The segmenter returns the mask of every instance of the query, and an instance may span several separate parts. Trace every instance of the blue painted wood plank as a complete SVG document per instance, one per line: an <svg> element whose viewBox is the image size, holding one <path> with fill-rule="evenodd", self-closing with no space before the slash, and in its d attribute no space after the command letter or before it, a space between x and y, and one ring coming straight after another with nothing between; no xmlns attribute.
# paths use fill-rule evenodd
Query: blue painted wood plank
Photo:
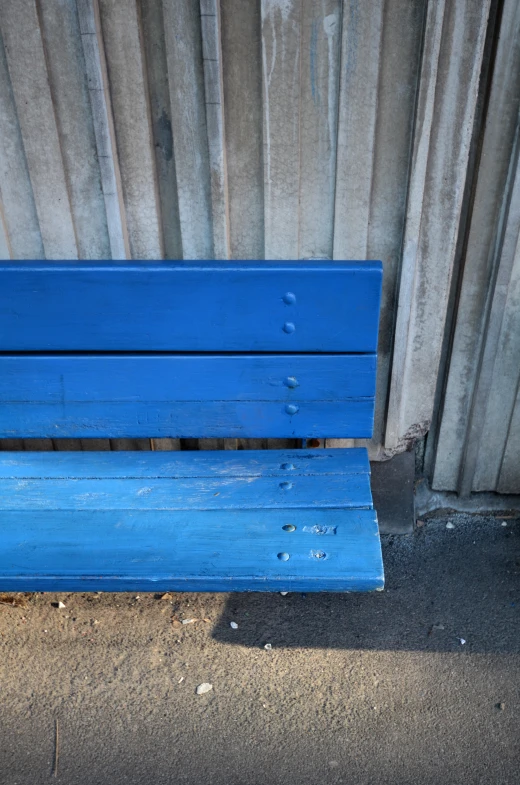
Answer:
<svg viewBox="0 0 520 785"><path fill-rule="evenodd" d="M176 264L139 262L120 264L102 262L76 263L5 262L0 265L0 351L119 351L372 352L376 352L382 272L381 262L333 262L234 263L205 262Z"/></svg>
<svg viewBox="0 0 520 785"><path fill-rule="evenodd" d="M175 437L246 436L256 437L296 436L371 436L374 400L376 364L376 355L210 355L146 356L133 354L84 356L56 355L9 355L0 357L0 436L6 438L115 436L132 437L166 436Z"/></svg>
<svg viewBox="0 0 520 785"><path fill-rule="evenodd" d="M228 437L245 438L264 438L337 437L368 438L372 435L374 412L373 398L331 401L310 401L301 403L220 401L210 402L179 402L173 406L166 402L156 402L152 405L120 402L77 402L58 404L32 403L4 403L0 409L0 438L114 438L118 437L139 438L157 437L212 438Z"/></svg>
<svg viewBox="0 0 520 785"><path fill-rule="evenodd" d="M139 452L135 451L101 452L0 452L0 479L74 479L174 478L272 477L288 479L308 476L370 474L370 465L365 447L344 449L326 449L207 451Z"/></svg>
<svg viewBox="0 0 520 785"><path fill-rule="evenodd" d="M139 511L77 510L71 513L61 510L8 511L0 515L0 591L126 591L168 590L181 591L365 591L383 588L384 579L377 520L373 510L315 510L195 511ZM289 554L286 561L279 558L279 554ZM295 527L293 531L284 530L284 526Z"/></svg>
<svg viewBox="0 0 520 785"><path fill-rule="evenodd" d="M192 510L298 508L372 508L369 476L365 474L325 475L286 478L262 477L178 478L114 479L62 479L0 480L0 510L29 510L33 509L66 510L84 509L141 510Z"/></svg>
<svg viewBox="0 0 520 785"><path fill-rule="evenodd" d="M97 437L276 437L368 437L372 433L376 363L375 355L210 355L146 356L133 354L84 356L58 355L5 355L0 358L0 438L61 437L80 438Z"/></svg>
<svg viewBox="0 0 520 785"><path fill-rule="evenodd" d="M143 355L135 354L79 355L60 354L46 355L0 355L0 403L62 403L99 401L148 403L165 402L173 405L181 401L276 401L292 402L340 400L375 397L377 355L298 354L282 355L265 354L215 355Z"/></svg>

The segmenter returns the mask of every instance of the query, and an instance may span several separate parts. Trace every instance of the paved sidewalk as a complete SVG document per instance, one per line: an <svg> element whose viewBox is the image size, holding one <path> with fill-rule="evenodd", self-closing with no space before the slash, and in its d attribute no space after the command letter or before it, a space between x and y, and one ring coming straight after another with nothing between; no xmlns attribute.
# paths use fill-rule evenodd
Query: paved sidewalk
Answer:
<svg viewBox="0 0 520 785"><path fill-rule="evenodd" d="M167 785L336 785L518 785L520 776L520 521L456 515L449 519L430 519L412 535L384 539L387 591L370 595L172 595L170 600L148 595L30 595L25 608L0 605L0 785L37 785L54 781L75 785ZM206 681L214 688L205 695L195 695L196 686ZM52 770L56 763L56 721L58 733L57 778ZM60 599L66 608L52 607Z"/></svg>

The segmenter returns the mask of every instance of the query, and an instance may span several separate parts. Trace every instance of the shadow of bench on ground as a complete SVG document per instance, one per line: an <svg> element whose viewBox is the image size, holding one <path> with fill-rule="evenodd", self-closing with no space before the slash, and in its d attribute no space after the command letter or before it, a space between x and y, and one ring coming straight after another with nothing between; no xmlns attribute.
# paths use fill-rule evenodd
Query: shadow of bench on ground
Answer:
<svg viewBox="0 0 520 785"><path fill-rule="evenodd" d="M256 593L230 594L220 622L214 629L213 638L223 643L262 648L267 644L279 648L297 647L346 649L490 652L512 653L520 650L517 628L520 608L520 521L487 518L454 514L451 519L455 528L446 529L447 519L430 519L412 535L382 537L386 578L386 591L367 594L290 593L286 595ZM229 626L232 620L240 625L236 631Z"/></svg>

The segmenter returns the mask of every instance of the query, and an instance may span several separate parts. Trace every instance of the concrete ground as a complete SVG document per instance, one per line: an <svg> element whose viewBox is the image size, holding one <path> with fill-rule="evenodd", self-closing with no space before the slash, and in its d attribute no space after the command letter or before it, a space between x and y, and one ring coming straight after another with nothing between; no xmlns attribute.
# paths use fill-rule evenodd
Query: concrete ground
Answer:
<svg viewBox="0 0 520 785"><path fill-rule="evenodd" d="M430 518L411 535L384 539L387 591L370 595L174 595L168 600L149 595L30 595L24 608L0 604L0 782L4 785L36 785L53 781L81 785L160 785L167 783L207 785L383 785L519 785L520 776L520 520L453 515L453 529L446 529L447 519ZM197 684L212 682L212 692L195 695ZM198 621L183 626L179 621L192 618ZM66 608L52 607L60 599Z"/></svg>

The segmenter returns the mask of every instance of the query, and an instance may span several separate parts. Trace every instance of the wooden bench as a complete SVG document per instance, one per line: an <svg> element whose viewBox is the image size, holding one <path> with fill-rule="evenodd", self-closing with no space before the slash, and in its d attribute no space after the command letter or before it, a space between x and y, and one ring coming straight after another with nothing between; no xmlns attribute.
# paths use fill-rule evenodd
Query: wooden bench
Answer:
<svg viewBox="0 0 520 785"><path fill-rule="evenodd" d="M382 271L380 262L188 263L0 263L0 438L178 437L301 438L370 437L373 423L377 337ZM362 591L383 588L383 572L377 520L371 498L369 466L366 449L301 449L287 450L132 452L0 452L0 591L66 590L315 591Z"/></svg>

